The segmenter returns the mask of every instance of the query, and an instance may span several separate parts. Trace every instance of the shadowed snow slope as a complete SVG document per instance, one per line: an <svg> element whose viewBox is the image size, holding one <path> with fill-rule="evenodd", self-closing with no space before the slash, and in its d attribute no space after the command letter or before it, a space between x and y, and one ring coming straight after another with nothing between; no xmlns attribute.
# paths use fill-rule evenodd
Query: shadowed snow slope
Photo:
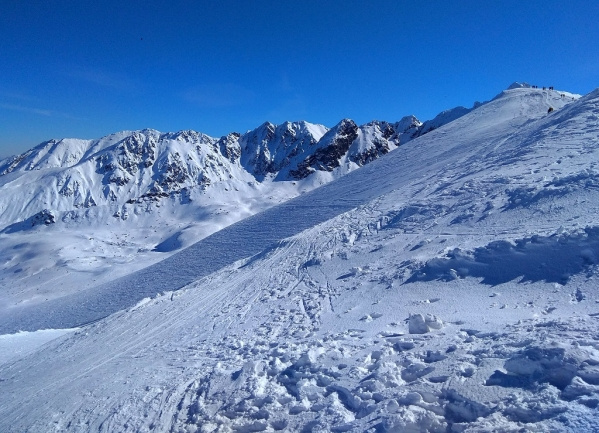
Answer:
<svg viewBox="0 0 599 433"><path fill-rule="evenodd" d="M92 291L74 293L53 301L5 308L0 320L2 332L71 327L96 321L51 342L29 355L0 365L0 430L8 432L67 431L75 432L342 431L592 431L599 422L599 294L596 284L599 256L599 90L574 101L570 95L530 88L513 88L459 118L326 185L232 225L147 268L105 284ZM305 171L327 162L317 158L304 165ZM349 136L354 127L347 122L342 135ZM160 247L169 250L177 235Z"/></svg>

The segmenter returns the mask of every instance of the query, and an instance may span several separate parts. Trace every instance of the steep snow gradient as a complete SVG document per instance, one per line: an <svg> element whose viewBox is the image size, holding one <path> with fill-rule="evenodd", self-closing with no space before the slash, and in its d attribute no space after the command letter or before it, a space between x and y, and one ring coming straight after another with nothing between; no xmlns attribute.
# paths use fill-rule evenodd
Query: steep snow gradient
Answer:
<svg viewBox="0 0 599 433"><path fill-rule="evenodd" d="M0 312L7 307L12 309L12 314L25 305L44 303L75 293L80 293L149 265L237 221L322 185L382 156L410 139L421 124L413 115L395 124L375 121L359 127L351 121L344 121L329 131L325 126L301 122L286 122L278 126L268 123L244 134L235 133L216 139L194 131L163 133L154 130L124 131L96 140L63 139L49 141L17 157L0 162L0 285L6 288L0 292ZM338 133L344 124L352 125L350 137ZM115 305L110 311L116 311L122 304Z"/></svg>
<svg viewBox="0 0 599 433"><path fill-rule="evenodd" d="M151 284L151 292L163 292L53 341L31 355L0 365L0 430L9 432L66 431L389 431L592 431L599 423L599 311L597 283L599 248L599 89L573 102L571 94L516 87L461 117L320 188L219 231L216 244L209 237L148 269L153 278L116 280L114 293L132 301ZM80 300L80 311L97 311L120 299L110 296ZM73 308L60 311L66 322L83 320ZM35 328L36 315L27 313L24 322ZM347 121L341 137L355 129ZM186 278L190 281L184 289L172 293Z"/></svg>

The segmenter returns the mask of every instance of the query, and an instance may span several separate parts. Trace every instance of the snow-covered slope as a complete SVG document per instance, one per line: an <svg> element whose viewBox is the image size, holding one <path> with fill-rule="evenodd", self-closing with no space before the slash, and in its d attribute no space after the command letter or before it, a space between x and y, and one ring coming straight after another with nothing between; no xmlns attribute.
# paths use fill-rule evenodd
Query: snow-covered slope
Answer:
<svg viewBox="0 0 599 433"><path fill-rule="evenodd" d="M5 288L0 294L0 309L47 301L76 292L80 292L149 265L182 248L234 222L326 183L385 154L410 137L401 135L420 124L416 118L391 125L380 121L358 127L353 123L351 138L346 143L338 133L345 121L328 132L324 126L302 122L287 122L278 126L268 123L244 134L235 133L216 139L194 131L163 133L153 130L125 131L95 140L66 139L49 141L19 156L0 163L0 282Z"/></svg>
<svg viewBox="0 0 599 433"><path fill-rule="evenodd" d="M599 134L599 90L574 101L570 94L515 87L457 119L328 184L230 226L132 276L102 286L102 297L69 296L45 309L42 303L1 315L0 328L6 333L17 323L32 330L48 325L44 320L61 318L51 326L71 327L133 303L137 304L53 341L35 353L0 366L0 430L5 431L487 431L593 431L598 423L599 378L599 295L596 284L599 249ZM326 136L340 150L355 129L348 120ZM327 159L315 158L304 170L327 168ZM385 127L374 125L363 135L384 136ZM359 132L349 145L360 149Z"/></svg>
<svg viewBox="0 0 599 433"><path fill-rule="evenodd" d="M95 140L62 139L48 141L19 156L0 161L0 283L0 310L49 301L77 292L85 291L149 265L237 221L331 181L378 158L411 139L422 125L413 115L393 124L377 121L361 126L347 119L331 129L306 122L286 122L277 126L268 122L244 134L232 133L217 139L195 131L161 133L155 130L124 131Z"/></svg>

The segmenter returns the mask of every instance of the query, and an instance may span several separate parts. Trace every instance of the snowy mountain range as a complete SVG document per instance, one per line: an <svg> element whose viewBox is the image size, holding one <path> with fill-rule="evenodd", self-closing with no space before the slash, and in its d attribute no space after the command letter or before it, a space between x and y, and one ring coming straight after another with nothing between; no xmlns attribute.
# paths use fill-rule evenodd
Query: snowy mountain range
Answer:
<svg viewBox="0 0 599 433"><path fill-rule="evenodd" d="M305 122L286 122L278 126L267 122L246 134L232 133L217 139L195 131L161 133L155 130L124 131L95 140L67 139L47 141L20 155L0 161L0 251L14 251L18 246L18 255L8 254L0 267L0 284L10 286L10 303L31 302L32 292L40 302L75 291L86 290L164 258L169 254L248 216L318 187L374 160L421 134L424 124L411 115L395 123L376 121L360 126L347 118L332 128ZM59 291L47 285L48 279L63 288Z"/></svg>
<svg viewBox="0 0 599 433"><path fill-rule="evenodd" d="M2 208L0 223L8 225L33 216L45 209L58 219L75 219L89 213L84 210L97 206L105 207L111 216L125 218L130 212L127 205L143 204L177 196L182 202L210 189L213 184L224 184L233 189L252 183L301 180L319 172L334 172L338 176L378 158L418 135L423 125L413 116L409 116L396 123L375 121L361 126L346 118L330 129L323 126L304 122L287 122L277 126L267 122L255 129L244 134L232 133L217 139L195 131L181 131L177 133L161 133L155 130L125 131L95 140L65 139L48 141L25 153L0 163L0 187L8 202ZM15 188L15 183L26 184L28 188Z"/></svg>
<svg viewBox="0 0 599 433"><path fill-rule="evenodd" d="M119 134L99 140L48 143L2 165L2 199L0 335L0 431L137 432L301 431L364 432L597 431L599 398L599 166L599 89L584 96L516 84L489 102L442 113L435 121L421 123L410 117L394 124L375 122L359 127L347 119L331 129L306 123L266 125L242 135L232 134L217 140L195 133L161 134L153 130Z"/></svg>

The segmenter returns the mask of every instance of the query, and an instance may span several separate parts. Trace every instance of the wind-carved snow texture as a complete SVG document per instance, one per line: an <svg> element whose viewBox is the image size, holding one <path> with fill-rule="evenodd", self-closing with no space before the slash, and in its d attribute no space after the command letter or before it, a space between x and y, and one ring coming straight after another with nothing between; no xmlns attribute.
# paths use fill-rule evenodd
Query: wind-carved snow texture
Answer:
<svg viewBox="0 0 599 433"><path fill-rule="evenodd" d="M10 432L61 431L169 431L173 432L266 431L472 432L477 431L593 431L599 423L599 354L598 231L599 191L582 178L596 172L599 153L599 90L575 101L556 92L519 87L507 91L494 100L331 183L214 234L215 244L202 241L149 268L153 277L135 284L141 273L103 300L90 298L81 311L101 310L124 299L136 304L47 344L34 354L0 365L0 430ZM511 201L516 188L546 188L569 186L562 193L530 196L515 207ZM36 315L25 310L28 320L13 316L36 329ZM162 294L141 299L146 284ZM79 313L64 310L60 313L68 323ZM183 289L174 291L187 277L192 281ZM548 104L556 110L547 115Z"/></svg>
<svg viewBox="0 0 599 433"><path fill-rule="evenodd" d="M451 280L468 276L480 278L483 284L496 285L519 279L520 282L541 281L565 284L571 275L578 274L598 262L596 255L599 250L599 227L588 227L580 233L570 233L546 237L536 236L526 239L518 239L513 242L507 241L494 241L485 246L477 248L473 251L464 251L458 248L448 252L446 257L431 259L411 277L409 281Z"/></svg>

